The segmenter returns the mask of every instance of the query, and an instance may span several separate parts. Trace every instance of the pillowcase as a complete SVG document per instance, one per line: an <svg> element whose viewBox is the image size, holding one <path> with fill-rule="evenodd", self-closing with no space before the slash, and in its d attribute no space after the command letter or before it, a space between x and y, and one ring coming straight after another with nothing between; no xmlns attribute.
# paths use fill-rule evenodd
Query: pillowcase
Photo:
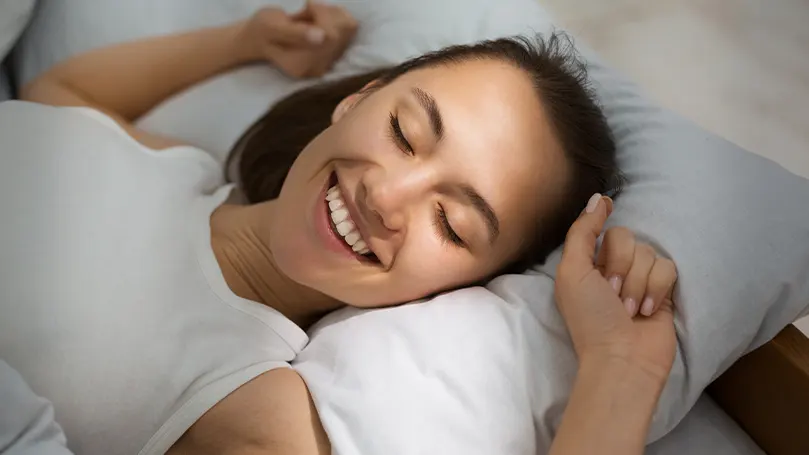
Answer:
<svg viewBox="0 0 809 455"><path fill-rule="evenodd" d="M2 61L9 52L26 26L28 22L35 5L35 0L0 0L0 61Z"/></svg>
<svg viewBox="0 0 809 455"><path fill-rule="evenodd" d="M766 455L764 451L707 395L703 395L691 410L674 430L663 438L647 447L646 454L651 455Z"/></svg>
<svg viewBox="0 0 809 455"><path fill-rule="evenodd" d="M326 317L311 332L311 342L294 363L310 388L336 454L485 453L533 454L546 451L560 420L577 366L566 330L553 302L553 272L559 256L557 251L546 264L524 274L499 277L486 287L452 292L421 304L373 311L346 309ZM680 278L676 298L679 348L672 375L663 395L648 438L652 442L671 430L693 405L704 388L742 354L759 346L807 310L809 298L809 183L775 164L743 150L646 101L633 86L584 49L597 90L618 141L620 163L630 183L618 201L609 225L626 225L678 263ZM448 45L507 35L552 31L552 18L533 0L412 0L339 0L362 24L354 45L328 78L395 64L406 58ZM227 22L247 16L261 4L273 3L294 10L304 2L188 0L139 0L108 2L89 0L44 0L38 15L21 46L20 75L26 81L59 60L89 48L150 35ZM292 82L268 66L255 66L217 77L174 97L140 120L140 126L153 132L170 135L204 148L221 161L244 129L274 101L309 82Z"/></svg>
<svg viewBox="0 0 809 455"><path fill-rule="evenodd" d="M27 24L31 15L35 4L35 0L0 0L0 101L6 100L12 98L11 87L3 62Z"/></svg>

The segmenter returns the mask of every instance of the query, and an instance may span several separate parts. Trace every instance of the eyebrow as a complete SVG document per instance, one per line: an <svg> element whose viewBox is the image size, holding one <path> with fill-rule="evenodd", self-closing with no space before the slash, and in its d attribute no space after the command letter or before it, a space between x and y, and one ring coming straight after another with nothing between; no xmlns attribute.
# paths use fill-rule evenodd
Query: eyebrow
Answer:
<svg viewBox="0 0 809 455"><path fill-rule="evenodd" d="M431 128L438 141L440 141L443 137L444 130L443 121L435 99L427 92L419 88L413 88L412 91L419 103L428 115Z"/></svg>
<svg viewBox="0 0 809 455"><path fill-rule="evenodd" d="M466 198L467 197L473 206L483 217L489 233L489 244L493 243L499 235L499 220L491 206L475 189L468 185L461 185L460 188Z"/></svg>

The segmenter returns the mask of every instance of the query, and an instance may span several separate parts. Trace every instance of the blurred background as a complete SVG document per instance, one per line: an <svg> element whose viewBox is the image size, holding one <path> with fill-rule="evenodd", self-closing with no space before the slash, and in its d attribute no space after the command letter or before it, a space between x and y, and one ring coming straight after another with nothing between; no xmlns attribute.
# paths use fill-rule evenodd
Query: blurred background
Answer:
<svg viewBox="0 0 809 455"><path fill-rule="evenodd" d="M553 12L564 26L611 64L635 80L652 98L698 123L703 127L749 150L772 159L796 174L809 178L809 24L809 0L611 0L539 0L541 4ZM797 323L800 328L809 335L809 317Z"/></svg>

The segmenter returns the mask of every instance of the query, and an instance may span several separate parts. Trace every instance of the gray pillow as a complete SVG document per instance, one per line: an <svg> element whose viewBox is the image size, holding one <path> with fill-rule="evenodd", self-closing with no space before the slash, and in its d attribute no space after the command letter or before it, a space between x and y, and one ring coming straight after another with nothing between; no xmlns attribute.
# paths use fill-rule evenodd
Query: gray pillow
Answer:
<svg viewBox="0 0 809 455"><path fill-rule="evenodd" d="M9 81L9 76L2 64L28 23L35 5L35 0L0 0L0 101L11 99L12 97L11 87Z"/></svg>
<svg viewBox="0 0 809 455"><path fill-rule="evenodd" d="M29 20L35 5L35 0L0 0L0 61L2 61L9 52L16 41L25 28Z"/></svg>
<svg viewBox="0 0 809 455"><path fill-rule="evenodd" d="M624 225L678 263L679 279L676 293L678 346L677 358L653 424L650 440L655 440L673 428L697 400L702 390L741 356L770 340L786 325L809 313L809 182L774 163L703 130L679 116L647 101L636 87L608 68L585 49L599 94L618 142L620 166L630 180L625 192L618 199L608 226ZM562 326L549 300L545 305L535 305L539 281L526 276L501 277L489 289L529 304L542 325ZM553 278L561 254L558 250L547 262L535 271ZM521 291L517 294L506 292L515 286Z"/></svg>

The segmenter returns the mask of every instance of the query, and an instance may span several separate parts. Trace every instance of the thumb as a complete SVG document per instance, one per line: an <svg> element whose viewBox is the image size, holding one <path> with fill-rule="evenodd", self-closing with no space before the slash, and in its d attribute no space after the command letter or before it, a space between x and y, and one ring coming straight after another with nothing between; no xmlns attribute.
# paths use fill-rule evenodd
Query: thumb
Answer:
<svg viewBox="0 0 809 455"><path fill-rule="evenodd" d="M575 271L576 275L581 274L581 278L594 267L594 259L597 240L612 209L612 199L595 193L590 199L585 209L569 230L564 244L562 258L560 266L568 271Z"/></svg>
<svg viewBox="0 0 809 455"><path fill-rule="evenodd" d="M326 36L325 30L309 23L291 20L287 20L274 24L271 34L272 40L278 44L292 46L305 46L322 44L325 40Z"/></svg>

